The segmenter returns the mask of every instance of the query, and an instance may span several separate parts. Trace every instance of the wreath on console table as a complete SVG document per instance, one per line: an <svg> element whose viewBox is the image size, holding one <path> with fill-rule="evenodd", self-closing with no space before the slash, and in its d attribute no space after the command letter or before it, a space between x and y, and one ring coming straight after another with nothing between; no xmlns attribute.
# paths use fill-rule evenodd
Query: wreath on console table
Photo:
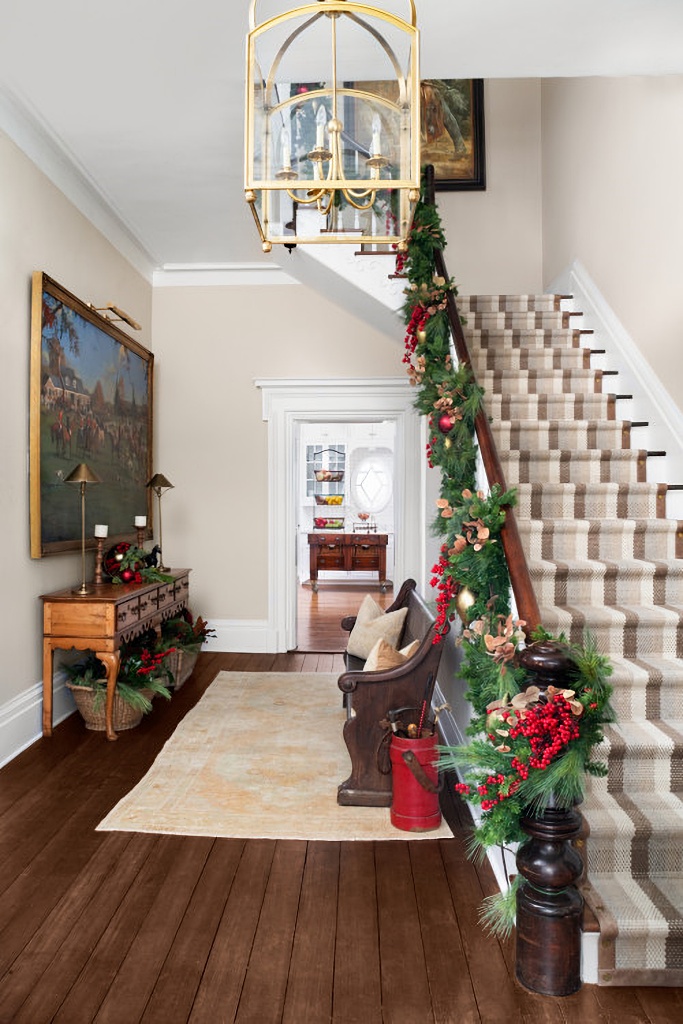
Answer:
<svg viewBox="0 0 683 1024"><path fill-rule="evenodd" d="M157 559L160 548L156 545L150 553L123 540L110 548L103 559L103 570L112 583L117 584L127 583L164 582L172 582L173 576L162 572L157 568Z"/></svg>

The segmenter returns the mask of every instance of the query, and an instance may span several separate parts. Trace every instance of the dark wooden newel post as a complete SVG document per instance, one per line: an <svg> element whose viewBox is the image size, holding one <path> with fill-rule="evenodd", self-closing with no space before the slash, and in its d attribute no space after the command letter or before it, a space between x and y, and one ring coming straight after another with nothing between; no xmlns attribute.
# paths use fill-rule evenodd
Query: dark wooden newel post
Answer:
<svg viewBox="0 0 683 1024"><path fill-rule="evenodd" d="M526 988L542 994L559 996L571 994L580 988L581 927L583 900L575 884L583 871L581 856L571 843L581 832L582 816L574 807L559 807L552 798L544 813L522 817L521 826L530 838L520 849L517 856L517 867L522 879L517 898L516 977ZM532 682L543 689L550 685L570 689L573 666L562 644L544 641L528 646L520 656L520 662L534 677Z"/></svg>

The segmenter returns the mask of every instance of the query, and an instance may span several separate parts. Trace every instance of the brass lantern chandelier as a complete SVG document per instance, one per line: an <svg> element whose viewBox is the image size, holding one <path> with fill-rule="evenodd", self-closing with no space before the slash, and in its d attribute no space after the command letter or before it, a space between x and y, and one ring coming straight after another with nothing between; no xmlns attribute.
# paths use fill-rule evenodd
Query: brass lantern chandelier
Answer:
<svg viewBox="0 0 683 1024"><path fill-rule="evenodd" d="M265 253L275 244L372 243L405 245L420 187L420 135L418 35L414 0L374 0L373 5L349 0L311 0L295 8L272 13L273 8L289 6L288 0L252 0L247 45L245 195L252 211ZM258 24L257 9L266 6L271 15ZM390 11L398 6L407 10L407 20Z"/></svg>

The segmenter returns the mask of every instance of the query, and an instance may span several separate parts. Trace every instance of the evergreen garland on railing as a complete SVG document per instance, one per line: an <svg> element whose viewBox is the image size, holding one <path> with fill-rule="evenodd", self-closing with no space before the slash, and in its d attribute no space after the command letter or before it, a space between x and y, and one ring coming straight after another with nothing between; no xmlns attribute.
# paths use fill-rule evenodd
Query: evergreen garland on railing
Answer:
<svg viewBox="0 0 683 1024"><path fill-rule="evenodd" d="M454 366L451 358L448 296L458 294L454 283L436 275L434 253L446 246L436 205L419 202L405 253L397 256L397 271L408 278L404 308L406 327L404 363L416 392L415 407L428 418L428 465L440 468L442 474L434 532L444 538L430 584L437 589L436 643L446 622L459 612L465 624L461 675L468 685L467 696L475 715L467 731L471 740L465 747L441 747L440 768L459 767L465 781L455 787L483 811L472 841L473 852L526 839L519 822L525 810L546 807L551 798L568 807L582 797L586 774L604 775L606 766L590 757L592 748L602 741L604 724L613 720L609 660L597 651L591 639L568 650L576 670L571 689L540 691L517 662L518 647L527 641L521 629L526 623L513 621L510 612L510 576L500 536L507 509L515 504L517 492L493 485L488 495L475 490L477 451L474 423L484 398L467 365ZM508 932L515 916L515 886L491 899L483 910L482 918L495 931ZM564 641L564 637L552 638L539 627L531 639Z"/></svg>
<svg viewBox="0 0 683 1024"><path fill-rule="evenodd" d="M469 618L488 613L505 614L509 611L510 580L499 534L504 521L504 505L514 504L514 492L493 487L488 497L475 491L477 452L474 422L482 406L483 391L476 383L467 364L453 365L448 307L448 294L458 295L455 283L436 274L435 253L445 248L445 239L436 205L420 202L417 207L406 253L397 257L397 270L408 279L403 310L406 324L404 364L416 392L415 406L427 419L429 435L427 446L428 465L441 469L440 497L433 532L443 538L439 559L433 570L432 585L437 588L437 637L456 612L457 595L464 587L474 598Z"/></svg>

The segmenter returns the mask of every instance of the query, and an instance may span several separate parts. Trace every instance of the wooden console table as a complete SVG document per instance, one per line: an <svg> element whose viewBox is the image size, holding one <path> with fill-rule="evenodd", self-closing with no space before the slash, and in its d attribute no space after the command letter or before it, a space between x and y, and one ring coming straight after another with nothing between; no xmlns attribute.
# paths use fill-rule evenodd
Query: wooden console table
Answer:
<svg viewBox="0 0 683 1024"><path fill-rule="evenodd" d="M386 552L388 540L388 534L344 533L321 533L308 533L310 560L310 576L313 591L317 592L318 586L317 579L319 570L366 571L377 571L382 592L387 589L389 582L386 578Z"/></svg>
<svg viewBox="0 0 683 1024"><path fill-rule="evenodd" d="M107 686L106 709L106 735L109 740L118 739L112 725L114 695L120 660L119 646L150 629L159 627L162 622L178 614L187 604L189 593L189 569L170 569L167 574L174 578L168 583L126 584L91 584L91 591L83 597L71 588L40 596L43 603L43 736L51 736L53 724L53 677L55 649L92 650L106 668Z"/></svg>

